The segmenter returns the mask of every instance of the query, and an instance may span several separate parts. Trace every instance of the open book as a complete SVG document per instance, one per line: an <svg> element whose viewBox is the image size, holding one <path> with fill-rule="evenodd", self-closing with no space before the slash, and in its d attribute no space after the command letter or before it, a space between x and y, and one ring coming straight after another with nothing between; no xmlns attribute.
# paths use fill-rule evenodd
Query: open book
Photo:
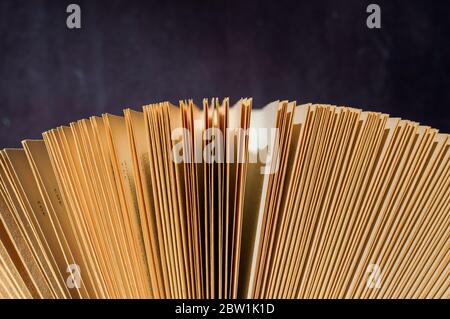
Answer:
<svg viewBox="0 0 450 319"><path fill-rule="evenodd" d="M5 149L0 152L0 297L7 298L417 298L449 298L449 212L450 168L449 135L418 123L352 108L278 101L252 112L252 99L242 99L231 107L228 100L205 99L199 108L190 99L175 106L167 102L145 106L142 112L126 109L123 117L108 114L83 120L45 132L42 140L24 140L22 149Z"/></svg>

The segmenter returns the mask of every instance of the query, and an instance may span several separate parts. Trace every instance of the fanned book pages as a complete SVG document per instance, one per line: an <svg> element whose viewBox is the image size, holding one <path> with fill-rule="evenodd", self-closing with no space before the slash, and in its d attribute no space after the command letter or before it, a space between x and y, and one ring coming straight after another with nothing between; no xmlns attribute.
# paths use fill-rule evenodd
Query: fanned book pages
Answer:
<svg viewBox="0 0 450 319"><path fill-rule="evenodd" d="M190 100L180 102L178 107L166 102L145 106L141 112L125 109L123 117L107 114L82 120L44 132L42 140L24 140L22 149L3 149L0 158L0 297L5 298L449 298L449 221L450 187L449 135L411 121L353 108L279 101L252 111L252 99L241 99L231 107L229 100L205 99L200 108Z"/></svg>

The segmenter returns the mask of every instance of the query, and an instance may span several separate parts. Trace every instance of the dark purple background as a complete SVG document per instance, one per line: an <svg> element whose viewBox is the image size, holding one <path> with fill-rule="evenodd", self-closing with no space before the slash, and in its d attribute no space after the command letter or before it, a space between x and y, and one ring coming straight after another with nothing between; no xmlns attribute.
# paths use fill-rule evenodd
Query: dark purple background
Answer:
<svg viewBox="0 0 450 319"><path fill-rule="evenodd" d="M318 102L352 106L383 112L421 122L450 132L450 1L335 1L275 1L265 2L197 1L161 2L139 1L80 1L0 0L0 147L16 147L23 138L38 138L43 131L81 118L106 112L117 113L124 107L138 107L147 103L170 99L174 104L181 98L193 98L200 103L202 97L229 96L233 99L253 95L256 108L276 99L295 99L299 102ZM371 2L378 3L382 10L382 30L371 30L366 27L366 7ZM80 4L82 11L82 30L66 29L66 6L70 3Z"/></svg>

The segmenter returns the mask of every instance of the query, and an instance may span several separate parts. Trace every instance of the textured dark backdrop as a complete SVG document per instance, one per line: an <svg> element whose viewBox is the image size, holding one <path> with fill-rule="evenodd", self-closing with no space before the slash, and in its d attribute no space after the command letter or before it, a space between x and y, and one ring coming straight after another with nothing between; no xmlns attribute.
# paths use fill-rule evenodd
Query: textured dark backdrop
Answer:
<svg viewBox="0 0 450 319"><path fill-rule="evenodd" d="M253 96L255 107L276 99L295 99L299 102L319 102L353 106L387 113L421 122L450 133L450 1L335 1L275 1L267 2L195 1L191 2L109 1L39 1L1 1L0 7L0 147L16 147L23 138L39 138L42 131L84 117L104 112L119 113L123 107L139 107L144 104L164 100L176 102L181 98L223 97L230 96L232 100L245 96ZM67 30L65 8L70 2L80 4L82 11L82 30ZM366 6L371 2L378 3L382 10L382 30L371 30L366 27Z"/></svg>

